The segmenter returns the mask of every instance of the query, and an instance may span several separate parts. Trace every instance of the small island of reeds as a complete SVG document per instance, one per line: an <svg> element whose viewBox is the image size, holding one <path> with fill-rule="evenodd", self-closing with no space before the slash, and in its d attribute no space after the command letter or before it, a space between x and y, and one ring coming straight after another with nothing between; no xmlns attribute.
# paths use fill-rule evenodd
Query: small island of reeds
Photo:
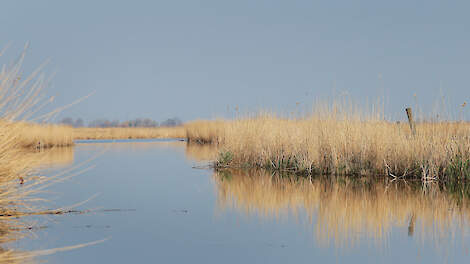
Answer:
<svg viewBox="0 0 470 264"><path fill-rule="evenodd" d="M228 120L196 121L186 124L187 141L192 142L218 145L219 155L214 165L218 168L261 168L280 171L288 171L300 175L343 175L347 176L366 175L378 175L389 176L395 179L414 179L448 181L470 179L470 124L462 121L419 121L414 124L416 132L412 133L408 122L399 122L387 120L382 114L363 114L349 106L333 104L331 106L321 107L302 117L285 118L274 114L265 113Z"/></svg>

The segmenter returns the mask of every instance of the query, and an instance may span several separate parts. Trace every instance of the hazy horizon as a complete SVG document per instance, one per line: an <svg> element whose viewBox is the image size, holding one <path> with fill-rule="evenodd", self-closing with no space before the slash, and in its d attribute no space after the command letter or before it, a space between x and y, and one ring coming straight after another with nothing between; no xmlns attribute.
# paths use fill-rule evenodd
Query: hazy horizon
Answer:
<svg viewBox="0 0 470 264"><path fill-rule="evenodd" d="M469 81L465 73L469 70L470 52L470 37L466 30L470 25L467 13L470 3L462 1L457 3L400 1L380 3L374 1L313 3L309 1L238 1L229 3L216 1L173 1L169 2L141 1L84 1L77 2L49 1L20 1L4 2L0 11L1 35L0 47L10 46L0 59L2 64L8 64L18 56L26 42L30 43L25 62L25 71L29 72L45 61L51 59L45 70L49 74L55 73L52 83L44 92L55 97L54 108L66 105L93 92L92 96L63 112L57 119L70 116L87 120L102 118L125 120L141 117L157 120L178 117L185 121L198 118L229 117L236 111L248 112L264 109L285 113L309 108L315 100L328 98L334 94L347 94L362 103L386 97L386 114L404 119L403 107L417 103L428 113L445 95L446 106L455 114L469 117L468 109L459 109L460 105L470 99Z"/></svg>

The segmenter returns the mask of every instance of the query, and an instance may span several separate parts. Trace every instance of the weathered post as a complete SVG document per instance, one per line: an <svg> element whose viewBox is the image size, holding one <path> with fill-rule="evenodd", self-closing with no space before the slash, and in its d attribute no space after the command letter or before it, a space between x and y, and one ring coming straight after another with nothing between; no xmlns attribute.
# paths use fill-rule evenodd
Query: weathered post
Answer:
<svg viewBox="0 0 470 264"><path fill-rule="evenodd" d="M415 126L415 123L413 119L412 111L411 107L409 107L404 110L406 110L407 118L408 116L409 125L413 136L414 135L416 134Z"/></svg>
<svg viewBox="0 0 470 264"><path fill-rule="evenodd" d="M415 217L414 213L413 213L410 220L408 228L408 236L411 236L409 237L413 236L414 232L415 221Z"/></svg>

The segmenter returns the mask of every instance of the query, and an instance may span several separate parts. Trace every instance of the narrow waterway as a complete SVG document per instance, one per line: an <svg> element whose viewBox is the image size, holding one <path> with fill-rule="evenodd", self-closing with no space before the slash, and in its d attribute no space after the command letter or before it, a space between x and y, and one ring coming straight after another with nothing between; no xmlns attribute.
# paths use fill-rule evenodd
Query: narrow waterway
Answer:
<svg viewBox="0 0 470 264"><path fill-rule="evenodd" d="M231 170L216 172L204 167L205 162L214 157L215 152L207 146L187 146L185 142L169 140L150 140L130 141L110 142L104 141L80 141L73 149L51 156L59 166L53 166L53 159L42 172L50 176L65 170L68 175L81 172L68 179L52 184L41 197L47 198L46 207L53 208L72 206L81 213L32 217L42 229L32 231L30 236L10 244L10 248L25 250L47 249L79 244L104 239L108 240L99 244L39 258L50 263L332 263L464 263L469 257L470 238L469 229L470 206L462 199L432 186L422 189L403 183L398 184L379 181L319 178L298 180L287 175L277 175L262 171Z"/></svg>

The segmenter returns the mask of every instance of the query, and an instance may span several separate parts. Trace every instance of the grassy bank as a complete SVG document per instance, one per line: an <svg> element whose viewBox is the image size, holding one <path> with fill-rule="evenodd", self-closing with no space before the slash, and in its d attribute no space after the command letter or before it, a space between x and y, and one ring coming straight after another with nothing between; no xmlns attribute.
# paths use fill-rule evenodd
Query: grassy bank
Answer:
<svg viewBox="0 0 470 264"><path fill-rule="evenodd" d="M189 142L209 143L216 144L220 152L216 165L220 167L258 167L276 170L285 170L306 175L312 174L343 175L388 175L392 177L400 177L447 180L454 179L470 179L470 124L462 122L422 122L416 124L416 135L412 135L407 123L388 122L377 116L367 116L332 109L324 111L320 111L303 118L281 118L267 114L233 120L203 121L196 121L186 125L186 132Z"/></svg>
<svg viewBox="0 0 470 264"><path fill-rule="evenodd" d="M27 122L0 122L0 131L5 130L15 131L15 134L9 134L10 148L31 149L45 149L57 147L65 147L74 145L74 140L87 139L141 139L164 138L186 138L185 130L182 126L178 127L142 128L73 128L69 126L62 125L42 124L38 124Z"/></svg>
<svg viewBox="0 0 470 264"><path fill-rule="evenodd" d="M186 136L184 127L180 126L175 127L167 127L145 128L134 127L124 128L73 128L73 138L76 139L139 139L162 138L185 138Z"/></svg>
<svg viewBox="0 0 470 264"><path fill-rule="evenodd" d="M39 124L24 122L19 122L14 126L17 126L19 131L15 139L18 147L27 148L34 148L39 149L57 147L62 147L69 146L73 145L74 136L74 130L70 127L60 125L44 124Z"/></svg>

